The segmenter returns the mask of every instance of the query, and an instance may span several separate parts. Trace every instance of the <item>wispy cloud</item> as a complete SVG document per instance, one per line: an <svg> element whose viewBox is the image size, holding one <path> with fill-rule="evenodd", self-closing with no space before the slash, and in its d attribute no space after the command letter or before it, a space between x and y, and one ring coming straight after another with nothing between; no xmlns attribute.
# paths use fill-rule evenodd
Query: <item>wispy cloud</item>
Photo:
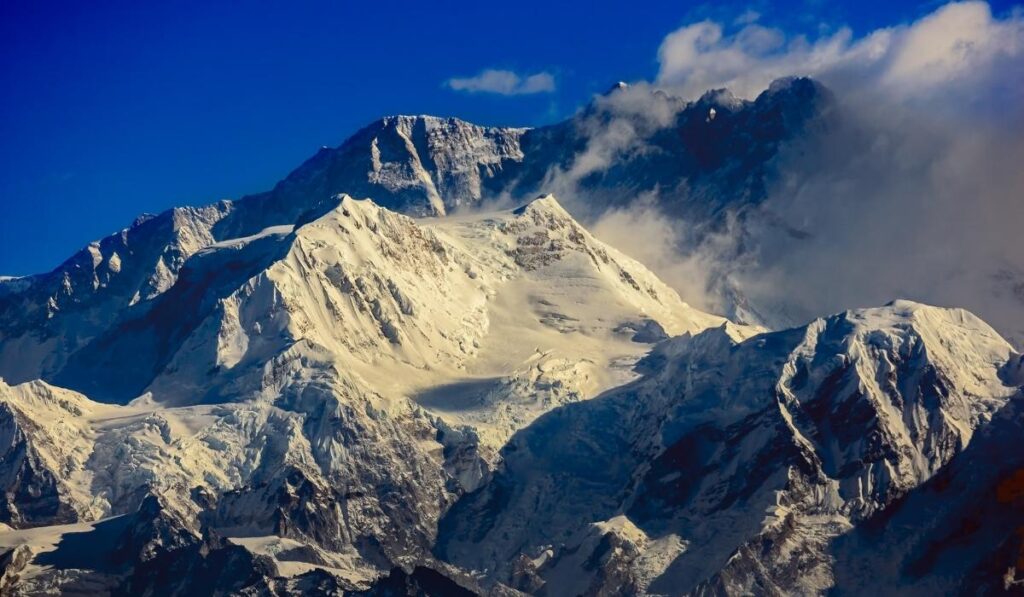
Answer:
<svg viewBox="0 0 1024 597"><path fill-rule="evenodd" d="M760 19L761 15L758 11L752 9L748 9L738 16L734 21L734 25L748 25L756 22Z"/></svg>
<svg viewBox="0 0 1024 597"><path fill-rule="evenodd" d="M452 90L473 93L486 93L511 96L544 93L550 93L555 91L556 85L555 78L551 73L543 72L522 76L510 70L487 69L472 77L458 77L447 80L444 84Z"/></svg>
<svg viewBox="0 0 1024 597"><path fill-rule="evenodd" d="M1017 12L1004 19L995 18L986 2L973 1L947 4L916 22L878 29L858 39L845 27L816 39L788 35L783 31L758 24L745 14L736 21L743 27L730 35L722 24L708 20L682 27L665 38L659 50L658 85L676 89L690 98L712 88L727 87L737 95L750 98L763 90L776 78L793 75L818 77L828 84L833 80L854 82L858 87L882 87L888 92L904 96L929 96L951 83L962 86L1005 66L1005 60L1024 55L1024 20Z"/></svg>

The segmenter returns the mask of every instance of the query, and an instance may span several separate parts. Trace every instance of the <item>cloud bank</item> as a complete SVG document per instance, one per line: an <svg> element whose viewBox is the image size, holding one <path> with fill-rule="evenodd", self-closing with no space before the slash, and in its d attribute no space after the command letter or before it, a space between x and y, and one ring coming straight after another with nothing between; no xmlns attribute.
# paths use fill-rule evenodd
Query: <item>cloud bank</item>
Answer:
<svg viewBox="0 0 1024 597"><path fill-rule="evenodd" d="M986 2L949 3L914 23L882 28L856 39L849 28L844 27L816 39L788 35L781 30L763 26L742 15L738 22L747 24L730 34L722 23L704 21L683 27L665 37L658 51L659 69L656 84L674 89L685 97L694 98L708 89L726 87L740 97L751 98L766 88L772 80L785 76L809 76L817 78L843 92L871 86L893 97L908 98L927 98L952 84L971 86L981 84L991 78L993 69L1013 68L1018 82L1021 73L1019 58L1024 51L1024 21L1019 10L1001 19L995 18ZM1024 97L1018 87L1006 87L1019 99Z"/></svg>
<svg viewBox="0 0 1024 597"><path fill-rule="evenodd" d="M880 100L870 105L854 105L846 109L844 122L826 136L793 144L779 162L780 175L758 217L750 219L746 232L756 246L750 261L731 270L737 285L751 302L786 316L776 326L847 309L881 304L900 297L943 306L965 307L981 316L1019 346L1024 346L1024 142L1024 130L1018 122L1010 126L966 116L961 119L936 119L900 104ZM798 237L782 233L781 225L804 232Z"/></svg>
<svg viewBox="0 0 1024 597"><path fill-rule="evenodd" d="M487 69L475 76L463 78L452 78L446 81L445 85L453 90L471 93L486 93L510 96L555 92L556 87L554 75L547 72L542 72L521 76L513 71L492 69Z"/></svg>

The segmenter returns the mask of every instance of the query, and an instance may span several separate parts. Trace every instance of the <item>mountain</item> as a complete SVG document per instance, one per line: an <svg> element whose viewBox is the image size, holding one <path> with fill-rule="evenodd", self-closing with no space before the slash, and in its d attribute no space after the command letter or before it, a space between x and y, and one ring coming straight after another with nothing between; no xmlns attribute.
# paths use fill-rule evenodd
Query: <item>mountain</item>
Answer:
<svg viewBox="0 0 1024 597"><path fill-rule="evenodd" d="M503 196L525 198L549 191L554 179L570 175L594 211L628 201L645 192L661 192L667 212L674 214L763 200L770 163L784 142L812 128L827 126L834 102L831 92L813 80L802 78L779 80L753 102L735 98L726 90L712 90L695 102L687 102L658 91L617 86L565 122L533 129L481 127L453 118L443 119L430 116L393 116L372 123L334 149L323 148L268 193L245 198L243 204L254 203L261 218L269 211L290 214L278 220L294 219L296 205L312 209L311 200L326 199L340 193L372 198L383 207L415 216L444 216L478 206L481 202ZM612 124L635 142L609 148L608 168L580 171L581 157L597 151ZM239 227L234 236L257 231L263 224ZM661 117L651 117L651 102ZM716 118L708 120L710 109L716 109Z"/></svg>
<svg viewBox="0 0 1024 597"><path fill-rule="evenodd" d="M587 197L586 211L596 214L609 207L628 203L639 194L657 191L666 212L705 222L712 228L722 225L725 205L739 207L763 199L768 166L783 142L822 120L833 100L825 88L807 79L782 80L753 102L737 100L725 91L711 92L690 104L662 93L618 88L566 122L537 129L487 128L448 118L398 116L385 118L359 131L339 147L318 152L268 192L197 208L176 208L155 216L142 216L130 227L88 246L50 273L0 281L0 374L12 382L55 378L69 357L110 329L111 314L149 309L144 303L172 287L187 259L201 249L218 242L260 234L265 229L313 219L332 209L339 193L372 198L381 206L414 216L437 216L469 210L497 197L531 198L551 187ZM576 164L605 144L603 131L611 122L635 140L603 159L612 161L607 168L584 173ZM665 118L653 123L648 113L627 109L636 98L657 103ZM707 121L709 109L716 108L716 119Z"/></svg>
<svg viewBox="0 0 1024 597"><path fill-rule="evenodd" d="M501 129L424 116L382 118L335 149L323 149L267 193L140 217L128 228L90 245L48 274L0 281L0 594L283 595L287 594L424 595L957 593L1014 591L1024 586L1020 437L1024 358L991 327L967 311L899 301L774 331L697 310L643 265L595 237L584 224L607 209L630 209L637 194L652 193L663 216L697 221L705 235L758 213L778 155L793 138L827 130L835 121L832 94L811 80L780 80L754 101L741 101L718 89L691 103L648 89L618 86L566 122L537 129ZM547 190L571 192L570 211Z"/></svg>
<svg viewBox="0 0 1024 597"><path fill-rule="evenodd" d="M572 118L556 125L531 130L523 135L521 144L524 157L518 177L512 184L513 193L533 192L536 188L558 183L581 196L591 211L598 212L609 207L627 205L640 196L656 193L658 207L667 215L711 222L724 208L755 205L766 198L766 187L774 174L770 167L784 143L830 125L836 102L829 90L810 78L780 79L753 101L738 99L725 89L711 90L695 101L687 102L660 91L645 88L615 87Z"/></svg>
<svg viewBox="0 0 1024 597"><path fill-rule="evenodd" d="M313 220L207 246L188 259L171 287L123 316L60 371L69 390L40 381L0 386L0 417L4 582L21 594L62 591L288 594L345 591L489 594L818 592L858 586L861 542L906 564L886 579L891 586L925 578L944 591L964 583L996 587L1015 556L1014 511L998 507L1000 498L1014 500L1015 460L979 466L978 459L1012 447L1018 428L1024 360L988 326L968 313L905 302L841 315L771 334L696 311L636 262L594 238L550 196L511 210L420 221L341 195L332 210ZM903 504L919 499L946 519L972 516L973 501L932 499L935 483L971 484L980 473L996 495L967 554L937 526L879 537L877 521L902 516ZM934 567L943 557L958 557L957 574L944 576Z"/></svg>
<svg viewBox="0 0 1024 597"><path fill-rule="evenodd" d="M210 229L228 212L226 203L202 208L175 208L157 216L145 215L138 218L132 226L87 246L51 272L35 276L0 280L0 375L17 382L48 377L63 366L67 357L109 326L116 314L156 298L174 284L178 271L189 257L215 240Z"/></svg>
<svg viewBox="0 0 1024 597"><path fill-rule="evenodd" d="M221 241L257 235L270 226L293 225L302 217L315 218L316 212L332 209L337 193L348 192L377 197L390 207L421 215L441 215L463 203L481 199L481 170L499 167L505 157L520 158L517 141L522 129L483 129L454 119L444 120L428 117L394 117L378 121L335 150L322 150L267 193L198 208L176 208L155 216L141 216L132 226L87 247L52 272L37 276L0 280L0 327L5 341L0 344L0 374L11 380L52 379L70 356L103 333L119 312L149 310L145 303L172 287L187 259L200 250ZM447 207L439 196L452 197Z"/></svg>
<svg viewBox="0 0 1024 597"><path fill-rule="evenodd" d="M359 131L336 149L323 149L286 178L274 192L274 200L285 204L343 192L358 196L375 197L383 205L393 210L416 215L444 215L478 203L486 196L492 181L503 176L505 167L516 164L524 158L519 144L529 129L480 127L454 118L445 119L429 116L396 116L382 119Z"/></svg>
<svg viewBox="0 0 1024 597"><path fill-rule="evenodd" d="M779 79L752 101L738 99L724 89L712 90L691 103L645 86L616 85L566 121L533 129L477 126L457 119L426 116L391 116L372 123L335 148L323 148L269 191L197 208L181 208L148 217L84 250L49 274L0 281L0 330L12 340L0 344L0 372L10 380L52 379L66 357L99 334L106 320L101 311L124 309L169 287L187 257L207 244L258 234L266 228L314 219L332 208L336 194L373 198L382 207L414 216L444 216L520 203L540 194L556 193L583 225L592 225L610 210L652 210L675 238L651 241L676 243L667 249L699 264L703 280L695 280L688 299L737 321L776 328L796 325L823 312L809 307L804 298L758 295L759 273L772 272L780 257L799 250L818 234L796 215L779 208L776 195L797 194L810 173L781 171L798 155L813 154L823 139L852 137L869 147L872 137L859 130L842 101L820 83L806 78ZM973 270L944 272L948 282L932 282L935 301L963 297L1019 348L1024 339L1019 323L1024 306L1020 290L1024 274L1012 258L1000 258ZM135 238L160 239L150 247L139 246ZM21 316L25 310L34 311L34 319Z"/></svg>
<svg viewBox="0 0 1024 597"><path fill-rule="evenodd" d="M57 376L64 388L39 381L0 386L6 451L0 460L5 486L2 522L19 530L11 540L30 545L33 554L50 553L44 541L57 541L56 559L75 534L105 533L141 507L173 512L179 550L221 536L220 546L240 545L265 558L284 550L337 570L342 586L355 591L397 566L429 555L441 514L459 495L480 485L497 466L497 453L509 436L554 407L587 398L634 375L630 367L652 344L668 336L727 324L724 319L693 310L639 264L592 237L549 196L514 210L447 220L418 221L343 195L333 210L305 224L266 229L262 234L212 244L191 256L169 289L121 315L118 322L72 355ZM29 592L48 587L123 587L145 562L133 554L125 566L97 565L67 586L41 568L27 571Z"/></svg>
<svg viewBox="0 0 1024 597"><path fill-rule="evenodd" d="M790 330L759 335L739 341L717 328L663 342L638 365L645 377L589 401L568 405L544 416L512 438L503 451L504 468L483 487L460 500L441 522L438 555L466 568L486 571L493 578L534 594L821 594L834 588L863 595L873 583L882 590L931 594L970 590L974 583L964 572L984 567L989 585L1014 566L1023 542L1006 520L1021 522L1021 510L977 512L971 499L948 500L932 495L941 479L984 495L999 483L1015 488L1021 459L1009 455L1021 433L1019 376L1011 380L1009 371L1020 358L992 329L965 311L938 309L904 301L882 308L848 312ZM956 531L909 509L915 501L929 502L950 521L981 519L962 533L973 541L967 550L954 539ZM889 574L881 580L863 558L875 553ZM893 527L892 514L910 521ZM848 546L856 538L869 545ZM954 559L955 569L939 564Z"/></svg>

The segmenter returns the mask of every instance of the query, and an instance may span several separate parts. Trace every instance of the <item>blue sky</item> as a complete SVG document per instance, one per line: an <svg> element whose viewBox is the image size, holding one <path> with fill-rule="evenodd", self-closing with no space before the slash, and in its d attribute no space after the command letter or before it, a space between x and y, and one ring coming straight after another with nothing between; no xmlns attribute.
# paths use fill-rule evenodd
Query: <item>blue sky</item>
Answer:
<svg viewBox="0 0 1024 597"><path fill-rule="evenodd" d="M790 0L782 3L586 2L247 2L36 2L11 0L0 7L0 274L20 275L49 270L87 243L128 225L138 213L159 211L175 205L199 204L267 189L322 145L337 145L363 124L388 113L425 113L456 116L482 124L538 125L560 120L617 80L653 80L658 73L657 50L668 33L705 18L736 27L757 15L759 23L812 38L848 25L858 37L877 28L910 21L936 9L936 2ZM994 13L1009 11L1009 3L993 2ZM494 72L482 83L474 78L490 68ZM478 91L481 86L505 93Z"/></svg>

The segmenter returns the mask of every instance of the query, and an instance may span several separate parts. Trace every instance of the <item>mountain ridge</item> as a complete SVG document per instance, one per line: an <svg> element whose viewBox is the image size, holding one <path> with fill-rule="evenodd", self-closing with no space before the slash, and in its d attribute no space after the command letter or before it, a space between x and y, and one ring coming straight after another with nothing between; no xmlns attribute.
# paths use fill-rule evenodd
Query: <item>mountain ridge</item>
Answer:
<svg viewBox="0 0 1024 597"><path fill-rule="evenodd" d="M538 129L485 128L453 119L402 116L377 120L338 147L320 151L267 193L137 219L133 226L90 245L50 273L0 283L0 589L18 594L77 592L121 594L588 594L815 594L893 590L924 593L1014 590L1022 579L1024 505L1018 487L1024 356L970 311L897 300L883 307L854 309L774 331L696 309L640 262L600 240L553 195L530 190L570 182L599 212L644 189L658 191L664 213L694 217L710 232L738 211L753 217L774 157L791 136L830 124L831 93L808 79L790 79L745 102L716 89L689 103L649 89L618 86L568 122ZM633 142L583 165L604 131L623 125ZM658 115L629 111L635 92L666 109Z"/></svg>
<svg viewBox="0 0 1024 597"><path fill-rule="evenodd" d="M764 590L823 592L836 581L829 550L837 529L857 528L940 474L1003 407L1019 398L1020 356L988 326L965 311L940 309L903 301L878 309L852 311L793 330L767 333L695 311L636 262L597 241L550 196L501 212L417 220L341 195L334 209L298 228L280 227L199 250L163 297L190 313L176 288L213 273L216 307L189 331L144 394L125 405L105 404L40 381L0 387L5 492L3 521L19 530L0 535L27 547L18 570L26 592L85 586L132 587L180 559L194 570L172 582L191 583L218 558L233 558L239 572L224 581L301 592L328 582L351 591L379 588L399 569L479 593L605 591L660 593L672 586L694 592ZM68 554L76 535L125 528L115 565L82 563ZM795 565L767 546L781 539L803 554ZM221 265L250 252L258 274ZM536 503L522 511L521 492L550 504L542 525ZM758 474L738 476L745 453L756 454ZM887 414L887 400L904 402L915 416ZM676 484L695 475L700 486L681 493ZM543 480L550 466L565 470L556 484ZM695 446L705 464L678 459ZM857 420L865 429L842 431L838 424ZM722 441L744 447L715 455ZM766 519L760 511L771 502L777 511ZM90 365L91 377L110 366ZM698 507L703 524L689 523Z"/></svg>
<svg viewBox="0 0 1024 597"><path fill-rule="evenodd" d="M98 303L97 309L130 307L138 301L154 297L172 285L185 261L203 246L234 238L251 236L268 227L308 221L333 208L333 197L339 193L373 197L384 206L415 215L444 215L450 210L472 208L498 196L534 196L550 179L549 172L568 167L588 141L585 133L592 118L608 119L607 98L600 98L569 121L538 129L481 127L453 118L392 116L374 121L336 148L321 150L288 175L270 191L200 207L175 208L136 222L130 227L90 245L51 272L0 283L0 328L9 339L0 349L0 373L16 381L52 376L69 352L79 349L102 331L89 321L99 318L87 305ZM601 209L633 196L633 192L665 187L664 181L645 176L622 185L612 180L583 186L594 198L594 209ZM54 317L63 320L65 303L85 310L76 326L81 328L67 346L47 342ZM766 98L792 95L802 103L808 94L826 96L820 85L796 79L761 95ZM699 113L693 126L703 128L706 109L697 105L710 95L690 104L655 91L651 94L679 108L696 105L680 115ZM659 171L677 181L681 173L642 161L626 167L639 171ZM154 239L153 246L135 248L124 245L133 236ZM721 225L712 202L710 212L700 207L711 228ZM671 141L672 152L690 152L686 145ZM692 169L712 158L689 157ZM35 321L22 316L26 309L38 311ZM742 198L759 192L752 188L735 196ZM746 186L745 178L723 184ZM801 113L809 117L815 110L806 106ZM726 113L714 122L724 126ZM42 304L52 305L47 311L36 308ZM627 88L621 92L650 93ZM141 279L125 283L128 276ZM666 207L667 213L682 213Z"/></svg>

